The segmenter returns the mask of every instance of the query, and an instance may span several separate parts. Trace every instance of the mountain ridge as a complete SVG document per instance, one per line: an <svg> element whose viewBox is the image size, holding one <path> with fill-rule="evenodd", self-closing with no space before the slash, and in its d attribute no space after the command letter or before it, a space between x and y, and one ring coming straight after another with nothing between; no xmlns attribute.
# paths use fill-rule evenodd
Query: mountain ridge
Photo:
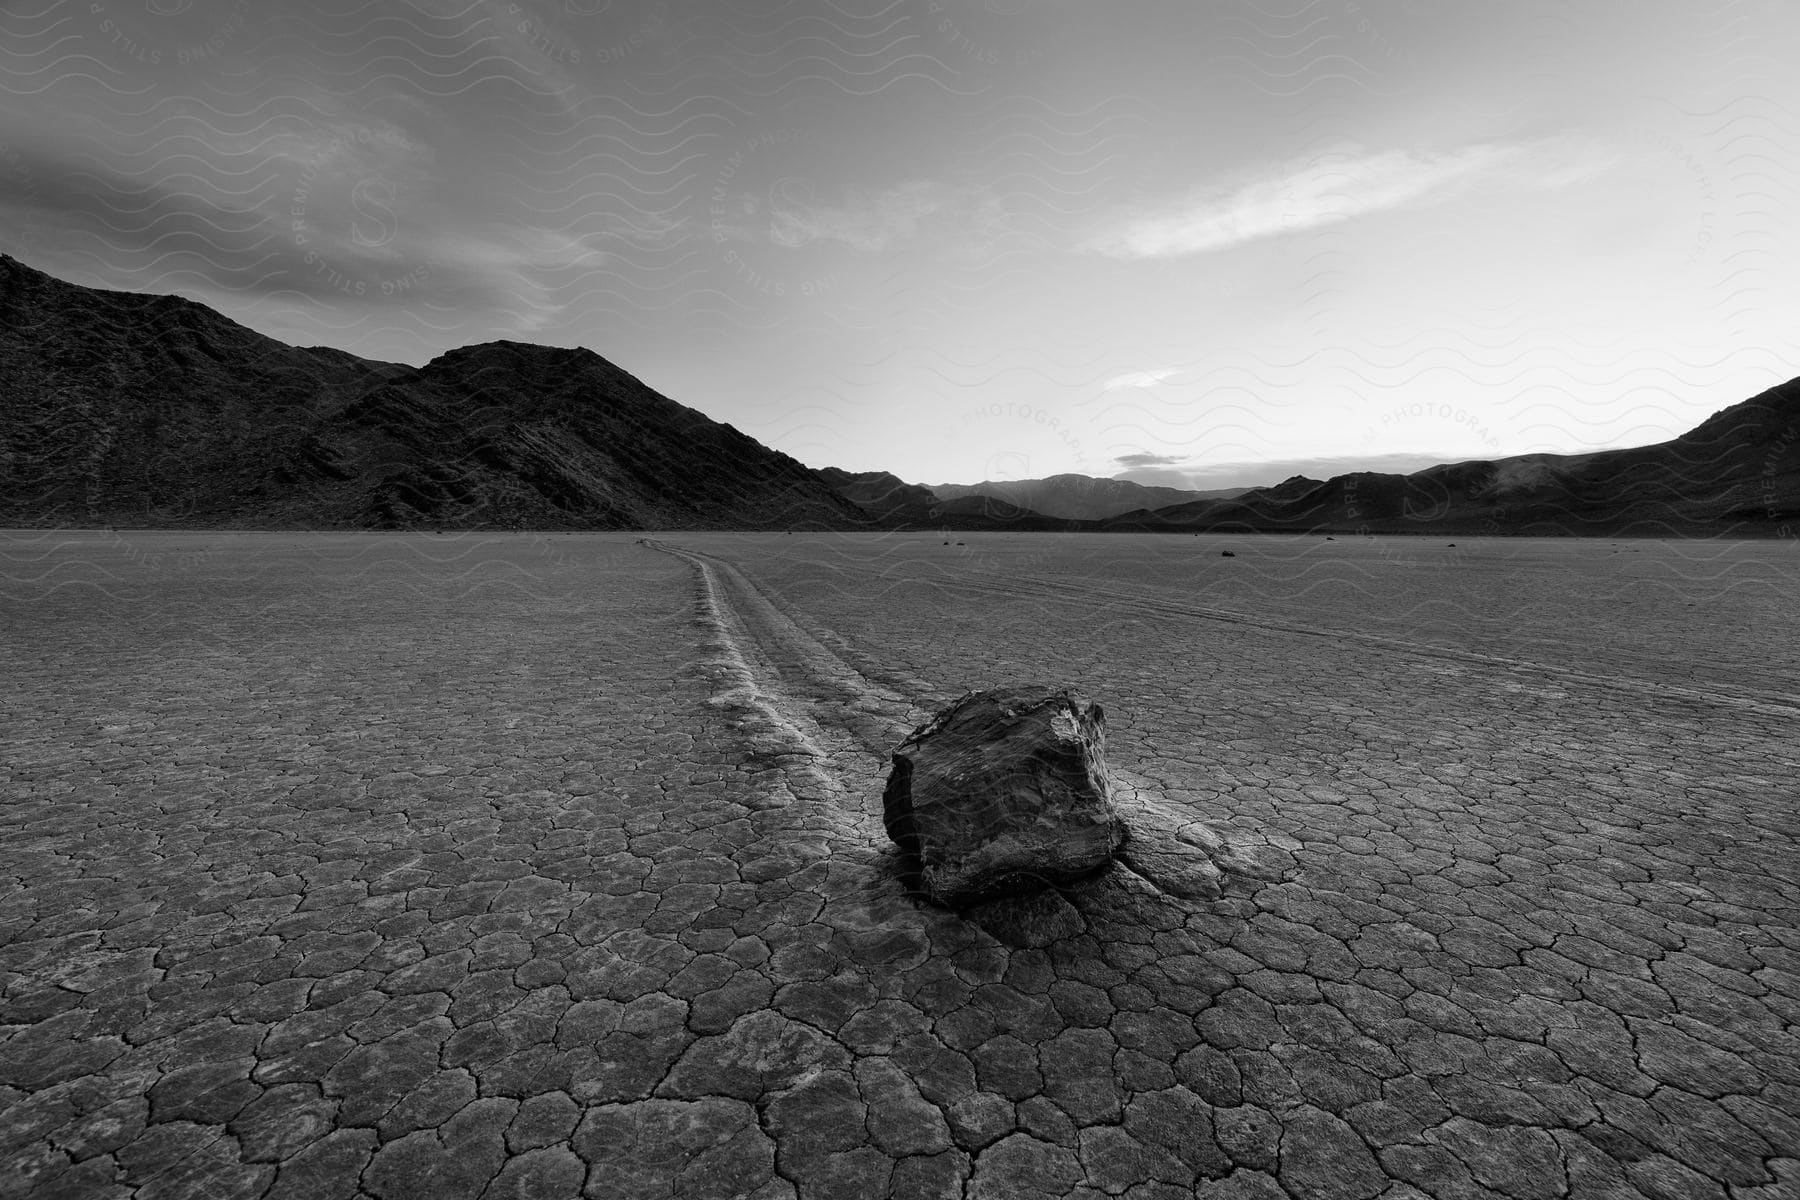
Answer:
<svg viewBox="0 0 1800 1200"><path fill-rule="evenodd" d="M1201 491L1141 484L1134 481L1089 476L1077 473L1061 473L1040 478L1008 481L990 480L967 485L950 484L926 485L940 500L948 502L973 495L984 495L1054 518L1077 520L1104 520L1136 509L1165 507L1200 500L1229 498L1246 490L1241 488Z"/></svg>
<svg viewBox="0 0 1800 1200"><path fill-rule="evenodd" d="M594 351L502 340L448 350L420 367L368 360L332 347L290 347L181 296L85 288L0 255L0 522L21 527L615 529L960 529L1790 536L1800 532L1800 378L1719 410L1685 434L1651 446L1439 464L1408 475L1358 471L1320 481L1300 476L1227 495L1175 491L1180 504L1132 508L1103 519L1068 517L1021 502L1011 484L941 485L951 496L883 473L814 469L658 392ZM1172 490L1066 474L1036 481L1105 503Z"/></svg>
<svg viewBox="0 0 1800 1200"><path fill-rule="evenodd" d="M1563 454L1539 453L1435 465L1407 475L1357 471L1280 493L1294 480L1236 498L1126 515L1103 524L1105 528L1174 532L1427 532L1607 536L1789 536L1800 532L1800 377L1721 410L1678 437L1647 446Z"/></svg>
<svg viewBox="0 0 1800 1200"><path fill-rule="evenodd" d="M872 519L798 461L662 395L592 350L500 341L450 349L420 367L366 360L336 349L288 347L185 297L82 288L0 255L0 521L16 525L289 528L863 528Z"/></svg>

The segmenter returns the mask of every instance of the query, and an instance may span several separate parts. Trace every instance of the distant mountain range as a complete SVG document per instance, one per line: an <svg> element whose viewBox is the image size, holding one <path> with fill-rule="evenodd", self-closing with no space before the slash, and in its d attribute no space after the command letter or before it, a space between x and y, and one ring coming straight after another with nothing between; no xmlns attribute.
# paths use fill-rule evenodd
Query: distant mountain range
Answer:
<svg viewBox="0 0 1800 1200"><path fill-rule="evenodd" d="M1272 486L1216 492L1188 492L1076 475L969 485L933 485L927 490L943 501L930 514L939 520L970 512L1006 523L1012 505L1025 509L1010 519L1047 527L1144 532L1319 532L1697 536L1800 536L1800 378L1719 412L1686 434L1651 446L1568 455L1535 454L1434 466L1408 475L1357 471L1322 481L1297 475ZM916 497L922 489L885 474L884 501ZM1119 506L1133 497L1143 501L1127 511ZM991 501L972 510L965 507L985 496Z"/></svg>
<svg viewBox="0 0 1800 1200"><path fill-rule="evenodd" d="M453 350L420 367L366 360L334 349L289 347L183 298L102 290L66 283L0 254L0 524L22 527L720 529L953 529L1715 535L1800 534L1800 379L1723 410L1681 437L1643 448L1447 464L1406 475L1359 472L1321 481L1298 476L1268 487L1199 493L1076 475L926 488L884 473L813 469L662 395L595 353L501 341Z"/></svg>
<svg viewBox="0 0 1800 1200"><path fill-rule="evenodd" d="M1194 502L1234 498L1251 489L1239 488L1211 491L1195 491L1141 484L1127 480L1099 478L1078 474L1060 474L1044 478L1010 481L988 481L967 485L930 485L930 489L940 501L951 501L974 495L987 495L1048 517L1078 520L1102 520L1136 510L1150 510Z"/></svg>
<svg viewBox="0 0 1800 1200"><path fill-rule="evenodd" d="M1655 445L1571 455L1534 454L1434 466L1412 474L1350 473L1322 482L1296 478L1228 500L1199 502L1126 514L1102 523L1106 529L1149 531L1306 531L1491 533L1529 535L1800 536L1800 378L1722 410L1686 434Z"/></svg>
<svg viewBox="0 0 1800 1200"><path fill-rule="evenodd" d="M817 474L841 494L872 514L883 517L899 515L917 516L928 515L940 506L941 502L931 489L922 485L905 483L890 473L879 471L853 473L833 467L817 468Z"/></svg>
<svg viewBox="0 0 1800 1200"><path fill-rule="evenodd" d="M850 473L835 467L818 468L818 474L847 498L856 503L884 526L896 528L954 526L961 528L1005 527L1015 529L1060 530L1072 527L1068 519L1053 518L997 496L965 490L948 500L940 495L943 489L905 483L890 473L879 471Z"/></svg>

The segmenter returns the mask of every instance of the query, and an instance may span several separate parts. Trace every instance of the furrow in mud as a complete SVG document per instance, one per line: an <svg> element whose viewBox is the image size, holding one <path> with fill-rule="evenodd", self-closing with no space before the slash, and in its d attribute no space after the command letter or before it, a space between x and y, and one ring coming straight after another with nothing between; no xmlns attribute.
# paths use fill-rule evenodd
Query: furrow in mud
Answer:
<svg viewBox="0 0 1800 1200"><path fill-rule="evenodd" d="M879 775L892 748L929 715L927 695L910 696L870 680L801 627L730 564L714 557L649 539L645 544L687 562L696 573L700 621L709 630L711 647L731 685L714 699L758 712L765 735L791 757L790 765L805 777L802 787L841 799L866 793Z"/></svg>
<svg viewBox="0 0 1800 1200"><path fill-rule="evenodd" d="M842 818L872 822L890 750L952 695L923 681L891 675L881 684L848 662L806 629L734 566L716 557L646 538L647 545L688 562L696 573L701 617L728 685L713 702L738 705L750 713L751 744L768 746L792 777L790 787L796 796L834 800ZM1219 897L1227 875L1254 886L1281 878L1292 846L1284 839L1216 829L1164 798L1154 783L1117 762L1108 761L1115 801L1133 833L1122 865L1170 897L1195 901Z"/></svg>
<svg viewBox="0 0 1800 1200"><path fill-rule="evenodd" d="M932 585L1020 599L1034 591L1048 599L1080 601L1102 606L1111 611L1127 610L1155 616L1177 616L1229 624L1269 633L1320 638L1336 642L1350 642L1421 657L1539 677L1543 681L1602 688L1658 699L1725 706L1772 716L1800 717L1800 697L1717 684L1696 687L1617 675L1604 675L1559 665L1407 640L1362 631L1325 628L1183 603L1148 594L1132 594L1113 582L1092 585L1068 580L979 572L989 578L937 578ZM1530 690L1515 683L1509 690Z"/></svg>

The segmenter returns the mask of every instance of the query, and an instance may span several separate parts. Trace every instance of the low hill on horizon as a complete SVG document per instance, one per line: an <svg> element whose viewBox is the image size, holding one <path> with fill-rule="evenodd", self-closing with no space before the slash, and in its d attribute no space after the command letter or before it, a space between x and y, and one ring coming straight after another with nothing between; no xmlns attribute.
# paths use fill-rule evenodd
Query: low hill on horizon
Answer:
<svg viewBox="0 0 1800 1200"><path fill-rule="evenodd" d="M1406 475L1358 471L1319 482L1299 477L1228 500L1205 501L1127 514L1103 523L1106 529L1143 531L1344 532L1428 532L1525 535L1766 536L1800 532L1800 380L1796 378L1718 412L1684 435L1649 446L1571 454L1532 454L1438 465Z"/></svg>
<svg viewBox="0 0 1800 1200"><path fill-rule="evenodd" d="M852 472L828 466L814 469L817 474L841 494L875 516L909 515L929 511L940 503L939 498L928 488L922 485L906 483L886 471Z"/></svg>
<svg viewBox="0 0 1800 1200"><path fill-rule="evenodd" d="M1232 498L1250 489L1243 488L1197 491L1141 484L1128 480L1093 477L1076 473L1063 473L1042 478L1007 481L986 481L968 485L948 484L926 485L941 501L951 501L974 495L986 495L1053 518L1094 521L1103 520L1136 510L1155 509L1189 502Z"/></svg>
<svg viewBox="0 0 1800 1200"><path fill-rule="evenodd" d="M421 367L369 361L335 349L290 347L182 297L101 290L66 283L0 254L0 523L26 527L109 526L173 528L457 528L636 529L867 528L871 518L798 461L668 398L593 352L500 341L451 350Z"/></svg>
<svg viewBox="0 0 1800 1200"><path fill-rule="evenodd" d="M1079 523L1052 518L993 496L972 493L944 501L925 485L909 484L884 471L852 472L833 467L815 468L817 474L841 494L863 508L882 528L900 529L1021 530L1066 530Z"/></svg>

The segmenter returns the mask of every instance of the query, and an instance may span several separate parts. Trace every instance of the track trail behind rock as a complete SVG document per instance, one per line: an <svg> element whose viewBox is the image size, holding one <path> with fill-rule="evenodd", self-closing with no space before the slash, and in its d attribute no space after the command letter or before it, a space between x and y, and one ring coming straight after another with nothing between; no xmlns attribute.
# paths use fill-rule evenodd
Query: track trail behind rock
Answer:
<svg viewBox="0 0 1800 1200"><path fill-rule="evenodd" d="M735 566L718 557L648 538L645 545L685 561L695 570L698 620L706 632L707 666L720 685L711 702L740 710L753 752L779 760L795 798L831 802L843 833L873 836L880 830L874 807L891 750L956 695L918 678L848 661L852 648L829 630L810 631ZM1131 842L1119 860L1128 871L1170 898L1200 901L1219 897L1228 874L1251 885L1283 879L1288 839L1215 829L1163 798L1151 781L1109 761L1116 799L1132 831Z"/></svg>
<svg viewBox="0 0 1800 1200"><path fill-rule="evenodd" d="M1173 600L1164 592L1118 580L1094 582L970 569L932 579L932 585L1023 600L1036 596L1051 601L1088 603L1118 613L1184 617L1220 623L1283 636L1300 636L1355 643L1435 661L1438 665L1421 668L1445 674L1463 674L1470 668L1480 669L1495 686L1511 691L1526 691L1544 698L1559 698L1565 694L1558 685L1597 687L1650 699L1717 705L1771 716L1800 717L1800 696L1718 683L1697 686L1587 671L1572 667L1353 630L1337 629Z"/></svg>
<svg viewBox="0 0 1800 1200"><path fill-rule="evenodd" d="M865 758L881 759L916 725L928 718L936 692L916 680L904 691L888 682L877 682L856 669L801 626L732 565L716 557L655 541L645 544L687 562L696 571L697 617L707 633L712 664L730 681L713 702L761 710L773 731L785 738L784 752L812 760L841 778L866 775Z"/></svg>

